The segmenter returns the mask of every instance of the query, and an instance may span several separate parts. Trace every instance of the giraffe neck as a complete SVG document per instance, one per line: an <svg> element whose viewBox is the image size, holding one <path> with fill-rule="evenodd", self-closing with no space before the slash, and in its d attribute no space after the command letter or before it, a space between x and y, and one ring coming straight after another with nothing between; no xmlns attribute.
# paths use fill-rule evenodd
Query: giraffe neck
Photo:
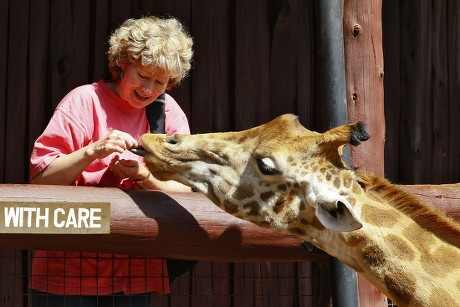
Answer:
<svg viewBox="0 0 460 307"><path fill-rule="evenodd" d="M401 306L458 306L458 297L460 297L460 251L459 247L460 228L448 219L420 203L410 195L382 181L381 186L373 188L350 199L364 224L360 230L346 233L335 232L319 227L313 223L305 232L303 237L350 266L363 275L379 289ZM436 226L430 224L436 219Z"/></svg>

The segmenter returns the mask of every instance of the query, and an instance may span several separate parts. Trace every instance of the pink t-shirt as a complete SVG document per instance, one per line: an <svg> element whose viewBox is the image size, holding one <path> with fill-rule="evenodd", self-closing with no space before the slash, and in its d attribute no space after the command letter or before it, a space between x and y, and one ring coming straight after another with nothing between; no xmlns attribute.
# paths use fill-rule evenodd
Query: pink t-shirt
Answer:
<svg viewBox="0 0 460 307"><path fill-rule="evenodd" d="M96 83L81 86L68 93L57 107L54 114L44 132L35 142L30 161L30 178L35 177L57 157L73 152L89 144L102 138L114 130L119 130L130 134L138 141L143 134L149 132L150 127L146 115L145 109L137 109L132 107L109 89L102 80ZM107 158L95 160L75 181L75 185L116 187L123 188L132 188L136 186L131 179L120 179L115 177L112 172L108 170L108 166L113 156L109 154ZM170 95L166 94L165 105L165 134L190 134L187 118L177 103ZM126 150L119 158L142 160L142 158Z"/></svg>
<svg viewBox="0 0 460 307"><path fill-rule="evenodd" d="M169 283L167 277L166 261L162 259L101 253L49 251L34 251L32 265L30 285L33 289L54 294L83 295L110 294L120 292L131 294L150 292L159 293L169 293ZM101 79L95 83L81 86L68 93L57 107L48 125L42 135L35 142L30 161L30 178L34 177L44 169L57 157L71 153L105 136L115 129L128 133L139 141L140 136L150 131L145 109L135 109L111 91ZM97 160L90 164L75 181L75 185L129 188L139 188L131 179L118 179L108 168L112 155L106 158ZM186 116L175 100L166 93L165 106L165 134L189 134L190 132ZM126 151L120 155L121 158L141 160L143 158Z"/></svg>

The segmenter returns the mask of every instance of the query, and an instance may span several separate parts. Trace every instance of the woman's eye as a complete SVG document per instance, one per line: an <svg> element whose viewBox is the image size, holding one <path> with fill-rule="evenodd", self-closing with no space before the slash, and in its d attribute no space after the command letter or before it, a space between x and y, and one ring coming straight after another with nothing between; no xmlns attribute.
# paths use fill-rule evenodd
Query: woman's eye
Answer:
<svg viewBox="0 0 460 307"><path fill-rule="evenodd" d="M277 175L281 173L276 169L276 168L273 162L270 158L260 158L262 159L257 159L257 164L259 169L262 174L267 175Z"/></svg>
<svg viewBox="0 0 460 307"><path fill-rule="evenodd" d="M138 73L138 75L141 79L146 80L150 77L146 76L144 76Z"/></svg>

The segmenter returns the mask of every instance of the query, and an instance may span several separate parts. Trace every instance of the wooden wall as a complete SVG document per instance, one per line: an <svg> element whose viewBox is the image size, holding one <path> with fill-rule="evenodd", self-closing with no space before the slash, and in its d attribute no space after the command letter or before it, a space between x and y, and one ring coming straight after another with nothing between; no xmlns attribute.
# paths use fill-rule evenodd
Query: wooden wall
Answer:
<svg viewBox="0 0 460 307"><path fill-rule="evenodd" d="M193 69L189 78L172 92L188 115L193 133L244 129L269 120L282 113L293 112L299 115L305 124L309 125L312 117L311 103L314 99L314 35L312 1L291 0L287 1L246 1L212 0L198 1L170 0L166 1L128 0L99 1L83 0L45 0L39 1L17 0L2 0L0 35L2 43L0 50L0 108L5 111L1 113L0 142L3 149L0 155L0 182L22 183L27 181L27 160L33 142L42 131L59 101L68 91L79 85L108 77L106 65L106 42L111 30L118 26L126 18L152 14L159 15L173 15L182 21L190 31L195 41L195 53Z"/></svg>
<svg viewBox="0 0 460 307"><path fill-rule="evenodd" d="M298 114L305 125L313 129L324 129L317 111L323 105L317 94L316 33L313 1L288 0L266 1L187 1L107 0L53 1L1 0L0 37L0 123L0 182L11 183L27 182L27 162L32 143L44 128L54 108L62 97L75 86L108 77L105 55L107 38L111 30L126 18L152 14L177 16L189 29L195 40L195 56L194 67L189 78L172 92L189 116L193 133L243 129L266 121L280 114L290 112ZM459 17L460 3L454 0L427 1L405 0L384 0L383 5L383 24L386 133L385 172L390 179L402 183L435 183L460 181L460 145L456 142L460 137L460 104Z"/></svg>
<svg viewBox="0 0 460 307"><path fill-rule="evenodd" d="M303 124L312 129L322 130L326 128L320 111L324 104L318 95L317 32L314 0L199 0L0 0L0 179L0 183L26 183L28 175L28 159L33 142L43 129L60 99L75 86L108 77L105 55L107 38L111 30L127 18L151 14L176 16L187 26L195 40L195 58L191 76L172 92L187 113L193 133L244 129L262 123L282 113L298 113ZM386 133L385 158L385 175L399 184L460 182L460 102L460 52L459 29L460 3L455 0L383 0L383 35ZM260 277L268 270L273 278L283 271L291 271L300 276L304 273L298 264L233 264L203 263L203 271L222 272L224 279L255 274ZM201 278L200 291L205 292L212 288L225 293L238 287ZM299 284L283 278L283 288L290 294L283 298L292 301ZM263 288L262 279L247 281L245 292L257 293ZM372 12L358 12L358 17L373 18Z"/></svg>
<svg viewBox="0 0 460 307"><path fill-rule="evenodd" d="M428 1L424 0L383 0L383 40L385 60L385 110L387 131L386 135L385 166L386 176L403 184L416 183L443 183L460 181L460 120L460 27L460 2L455 0Z"/></svg>

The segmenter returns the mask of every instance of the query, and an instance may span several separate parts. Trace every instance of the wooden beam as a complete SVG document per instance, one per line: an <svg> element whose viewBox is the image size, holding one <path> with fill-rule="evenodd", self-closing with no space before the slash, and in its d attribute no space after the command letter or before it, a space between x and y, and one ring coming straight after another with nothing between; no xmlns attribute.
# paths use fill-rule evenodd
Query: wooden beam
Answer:
<svg viewBox="0 0 460 307"><path fill-rule="evenodd" d="M451 184L431 185L426 184L422 185L405 185L400 187L403 189L412 194L413 194L423 202L428 204L437 209L446 213L450 217L460 223L460 183L455 184Z"/></svg>
<svg viewBox="0 0 460 307"><path fill-rule="evenodd" d="M0 202L28 203L35 202L46 207L46 203L109 202L111 207L110 234L12 234L0 233L0 248L60 250L69 251L92 251L151 256L165 258L175 258L214 261L244 262L261 261L317 261L329 259L325 253L310 253L301 246L302 241L298 238L290 235L278 234L231 216L216 206L200 193L173 193L158 191L132 190L122 190L114 188L54 186L19 184L0 184Z"/></svg>
<svg viewBox="0 0 460 307"><path fill-rule="evenodd" d="M329 258L325 253L310 253L301 246L301 240L294 236L279 234L231 216L217 207L200 193L175 193L156 191L132 190L123 190L112 188L52 186L20 184L0 184L0 202L28 203L33 202L44 206L48 203L109 202L111 206L111 234L12 234L0 233L0 249L42 249L72 251L92 251L154 256L154 257L236 262L271 261L321 261ZM414 185L401 187L435 208L445 212L460 223L460 184L446 184L444 185Z"/></svg>

